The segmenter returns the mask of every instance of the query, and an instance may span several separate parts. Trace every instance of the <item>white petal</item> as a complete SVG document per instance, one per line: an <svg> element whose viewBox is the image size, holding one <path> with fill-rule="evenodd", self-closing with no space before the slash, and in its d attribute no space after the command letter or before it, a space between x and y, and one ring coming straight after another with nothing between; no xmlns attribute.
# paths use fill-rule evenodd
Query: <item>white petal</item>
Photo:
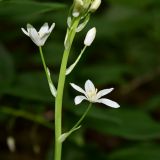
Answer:
<svg viewBox="0 0 160 160"><path fill-rule="evenodd" d="M84 96L76 96L74 101L75 101L76 106L77 105L81 103L82 101L88 99Z"/></svg>
<svg viewBox="0 0 160 160"><path fill-rule="evenodd" d="M29 34L29 30L33 28L35 29L31 24L27 24L27 30Z"/></svg>
<svg viewBox="0 0 160 160"><path fill-rule="evenodd" d="M70 83L71 86L76 90L84 94L85 94L85 91L81 88L73 83Z"/></svg>
<svg viewBox="0 0 160 160"><path fill-rule="evenodd" d="M91 45L95 38L96 34L96 28L94 27L88 31L85 38L84 43L84 45L89 46Z"/></svg>
<svg viewBox="0 0 160 160"><path fill-rule="evenodd" d="M41 44L44 45L46 41L50 34L49 32L45 34L44 33L43 37L40 38Z"/></svg>
<svg viewBox="0 0 160 160"><path fill-rule="evenodd" d="M96 90L94 84L89 80L87 80L85 84L85 89L86 93L92 92L96 92Z"/></svg>
<svg viewBox="0 0 160 160"><path fill-rule="evenodd" d="M97 99L98 99L107 94L111 92L114 88L109 88L111 89L106 89L100 90L97 94Z"/></svg>
<svg viewBox="0 0 160 160"><path fill-rule="evenodd" d="M49 30L46 30L46 32L41 33L40 36L41 45L45 45L44 44L51 33L55 25L55 23L53 23ZM47 23L47 25L48 25L48 24Z"/></svg>
<svg viewBox="0 0 160 160"><path fill-rule="evenodd" d="M51 33L55 26L55 22L54 24L53 22L49 30L49 33Z"/></svg>
<svg viewBox="0 0 160 160"><path fill-rule="evenodd" d="M97 100L96 102L105 104L106 105L113 108L119 108L121 106L119 104L111 100L104 98Z"/></svg>
<svg viewBox="0 0 160 160"><path fill-rule="evenodd" d="M48 28L48 23L44 23L42 27L40 29L38 33L42 36L46 33L48 32L49 26Z"/></svg>
<svg viewBox="0 0 160 160"><path fill-rule="evenodd" d="M32 40L37 46L42 46L42 45L39 34L38 33L34 27L32 25L28 24L27 23L27 28L29 35L29 36Z"/></svg>
<svg viewBox="0 0 160 160"><path fill-rule="evenodd" d="M29 33L23 28L21 28L22 32L26 35L29 36Z"/></svg>

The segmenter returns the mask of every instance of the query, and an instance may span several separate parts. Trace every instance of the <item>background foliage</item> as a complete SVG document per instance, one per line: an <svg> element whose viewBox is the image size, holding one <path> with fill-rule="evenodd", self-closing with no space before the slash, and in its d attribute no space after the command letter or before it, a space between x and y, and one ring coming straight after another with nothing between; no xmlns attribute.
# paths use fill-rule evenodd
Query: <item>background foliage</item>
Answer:
<svg viewBox="0 0 160 160"><path fill-rule="evenodd" d="M115 87L115 91L108 97L120 103L121 108L116 110L99 105L94 105L85 122L83 122L83 127L79 132L75 132L64 144L63 155L63 160L98 160L160 160L160 145L159 141L160 135L160 95L159 91L160 71L160 0L103 0L100 9L93 15L89 24L83 32L77 35L69 61L69 64L73 62L83 45L83 39L89 27L97 26L97 37L92 46L87 50L79 64L72 74L68 76L65 91L63 110L63 123L64 131L69 129L83 112L87 105L84 103L77 107L74 106L73 99L76 94L69 85L70 81L82 86L87 79L91 79L99 89L107 87ZM47 63L51 71L56 85L63 49L63 43L66 27L66 20L69 7L72 1L61 1L5 0L0 0L0 35L0 105L0 159L5 160L51 160L53 156L54 132L53 133L54 111L54 102L50 94L38 51L37 47L22 33L20 28L25 26L28 22L39 28L44 22L56 22L56 27L44 47L44 52ZM14 136L16 143L16 152L12 153L7 149L6 138L9 136Z"/></svg>

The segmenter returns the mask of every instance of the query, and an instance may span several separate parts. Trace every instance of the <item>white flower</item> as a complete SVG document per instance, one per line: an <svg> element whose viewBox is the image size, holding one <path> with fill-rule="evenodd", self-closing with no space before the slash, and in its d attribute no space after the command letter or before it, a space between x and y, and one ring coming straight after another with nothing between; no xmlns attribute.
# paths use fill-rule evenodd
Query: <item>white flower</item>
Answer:
<svg viewBox="0 0 160 160"><path fill-rule="evenodd" d="M84 90L78 86L72 83L70 83L73 88L78 91L84 94L84 96L82 95L76 96L74 101L76 105L80 104L83 100L87 100L92 103L102 103L108 106L115 108L119 108L120 106L119 104L111 100L104 98L100 98L102 97L109 93L114 89L112 88L108 89L104 89L98 92L98 91L95 87L93 83L89 80L87 80L85 84L85 90Z"/></svg>
<svg viewBox="0 0 160 160"><path fill-rule="evenodd" d="M84 43L84 45L89 46L91 45L95 38L96 34L96 28L94 27L88 31L85 38Z"/></svg>
<svg viewBox="0 0 160 160"><path fill-rule="evenodd" d="M31 24L27 24L27 31L23 28L20 29L24 32L23 33L30 37L33 42L38 46L39 46L39 47L44 45L45 42L51 33L55 26L55 23L52 24L50 28L49 29L48 23L44 23L44 24L40 29L37 33L37 31Z"/></svg>
<svg viewBox="0 0 160 160"><path fill-rule="evenodd" d="M95 12L99 7L101 3L101 0L94 0L91 5L90 9L88 9L92 12Z"/></svg>

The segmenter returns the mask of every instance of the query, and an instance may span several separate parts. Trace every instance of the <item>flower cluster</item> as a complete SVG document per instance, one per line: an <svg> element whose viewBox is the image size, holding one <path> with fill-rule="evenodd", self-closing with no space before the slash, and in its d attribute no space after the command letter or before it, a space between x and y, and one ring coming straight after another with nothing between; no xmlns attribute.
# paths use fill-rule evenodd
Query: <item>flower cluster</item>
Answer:
<svg viewBox="0 0 160 160"><path fill-rule="evenodd" d="M82 31L89 21L91 14L97 10L101 4L101 0L74 0L72 7L71 7L67 21L67 26L68 24L66 35L64 42L64 52L59 76L58 87L56 88L53 83L49 68L46 64L42 48L50 35L55 26L55 23L52 23L51 27L48 26L48 22L43 24L38 32L31 24L27 24L27 29L21 28L24 34L28 36L39 48L39 50L42 62L46 75L51 93L53 97L55 97L55 160L61 160L61 150L62 142L73 132L77 130L81 127L80 124L87 114L91 107L93 103L101 103L107 106L114 108L119 108L120 106L119 104L109 99L102 97L112 92L113 88L105 89L98 91L90 80L87 80L83 89L75 84L74 83L70 83L73 88L84 95L79 95L75 97L74 101L76 105L80 104L84 99L90 102L88 107L79 120L68 132L62 134L62 113L63 95L66 76L71 73L81 58L83 54L87 47L91 46L96 36L96 28L94 27L89 30L86 35L83 42L84 45L79 55L72 65L68 67L67 66L69 56L76 33ZM14 139L9 137L7 140L7 144L12 152L16 150Z"/></svg>
<svg viewBox="0 0 160 160"><path fill-rule="evenodd" d="M79 15L81 14L85 15L87 12L91 12L91 13L96 11L99 7L101 3L101 0L75 0L74 2L74 6L72 14L74 18L75 17L81 16Z"/></svg>

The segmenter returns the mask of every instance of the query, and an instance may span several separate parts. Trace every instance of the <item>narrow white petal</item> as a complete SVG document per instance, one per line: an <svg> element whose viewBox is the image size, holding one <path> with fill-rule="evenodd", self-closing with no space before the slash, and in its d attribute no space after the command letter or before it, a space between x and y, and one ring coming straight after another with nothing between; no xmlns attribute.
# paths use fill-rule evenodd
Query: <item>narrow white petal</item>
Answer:
<svg viewBox="0 0 160 160"><path fill-rule="evenodd" d="M22 32L26 35L29 36L29 33L23 28L21 28Z"/></svg>
<svg viewBox="0 0 160 160"><path fill-rule="evenodd" d="M74 101L75 101L76 106L77 105L81 103L82 101L88 99L84 96L76 96Z"/></svg>
<svg viewBox="0 0 160 160"><path fill-rule="evenodd" d="M48 33L49 26L48 28L48 23L44 23L42 27L40 29L38 33L43 36L47 31Z"/></svg>
<svg viewBox="0 0 160 160"><path fill-rule="evenodd" d="M44 45L50 34L49 32L45 34L44 33L43 37L40 38L41 44Z"/></svg>
<svg viewBox="0 0 160 160"><path fill-rule="evenodd" d="M104 98L97 100L96 102L105 104L106 105L113 108L119 108L120 106L118 103L108 99Z"/></svg>
<svg viewBox="0 0 160 160"><path fill-rule="evenodd" d="M70 83L71 86L76 90L84 94L85 94L85 91L81 88L75 84L74 83Z"/></svg>
<svg viewBox="0 0 160 160"><path fill-rule="evenodd" d="M87 80L85 84L85 89L86 93L92 92L96 92L96 90L94 84L89 80Z"/></svg>
<svg viewBox="0 0 160 160"><path fill-rule="evenodd" d="M97 94L97 99L98 99L107 94L111 92L114 88L109 88L111 89L106 89L100 90Z"/></svg>
<svg viewBox="0 0 160 160"><path fill-rule="evenodd" d="M55 26L55 23L52 23L51 27L49 29L49 33L51 33Z"/></svg>
<svg viewBox="0 0 160 160"><path fill-rule="evenodd" d="M31 24L27 24L27 31L29 32L30 29L34 28L35 29Z"/></svg>
<svg viewBox="0 0 160 160"><path fill-rule="evenodd" d="M29 35L29 36L32 40L37 46L42 46L42 45L39 34L38 33L34 27L32 25L28 24L27 23L27 28Z"/></svg>

